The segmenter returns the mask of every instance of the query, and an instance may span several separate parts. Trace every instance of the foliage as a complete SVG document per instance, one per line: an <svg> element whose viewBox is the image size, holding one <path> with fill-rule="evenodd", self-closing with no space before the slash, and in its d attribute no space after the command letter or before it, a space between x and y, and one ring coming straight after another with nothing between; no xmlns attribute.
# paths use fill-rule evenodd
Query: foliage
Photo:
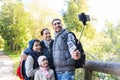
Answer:
<svg viewBox="0 0 120 80"><path fill-rule="evenodd" d="M106 61L111 62L118 62L120 61L119 57L120 59L120 50L119 52L120 46L119 42L120 40L120 24L118 21L117 25L115 25L111 22L110 21L106 21L106 25L104 30L101 32L97 32L95 35L94 39L89 40L85 37L83 35L82 41L84 49L86 53L87 59L90 60ZM104 74L103 72L103 74L99 73L95 73L94 76L93 80L98 80L104 78L104 80L119 80L116 76Z"/></svg>
<svg viewBox="0 0 120 80"><path fill-rule="evenodd" d="M67 6L68 4L68 8L66 12L64 14L63 12L63 17L65 24L67 28L67 29L71 31L72 30L73 31L74 29L76 33L77 31L78 35L82 30L84 28L83 36L90 37L88 38L93 38L96 31L92 24L89 22L86 23L88 24L84 26L81 21L78 20L78 14L83 13L87 13L88 9L88 7L86 3L86 0L69 0Z"/></svg>
<svg viewBox="0 0 120 80"><path fill-rule="evenodd" d="M76 69L75 72L75 80L83 80L84 74L83 75L84 69L78 68L80 69Z"/></svg>
<svg viewBox="0 0 120 80"><path fill-rule="evenodd" d="M28 13L26 12L25 11L22 4L19 2L12 3L12 2L3 1L3 2L0 19L0 33L5 41L6 45L4 46L8 47L7 49L11 51L15 51L20 50L24 47L26 46L24 45L26 42L31 36L28 36L29 32L27 31L29 31L28 26L32 26L30 25L31 23L31 21Z"/></svg>
<svg viewBox="0 0 120 80"><path fill-rule="evenodd" d="M72 29L77 30L79 30L80 31L82 27L81 23L82 25L82 23L79 22L78 19L77 15L81 12L80 11L78 8L79 7L76 2L77 1L70 0L68 3L68 8L66 13L63 13L63 18L67 27L68 30Z"/></svg>
<svg viewBox="0 0 120 80"><path fill-rule="evenodd" d="M108 51L108 49L104 50L108 53L111 53L113 55L107 60L110 61L120 61L119 58L120 58L119 54L120 56L120 43L119 45L120 41L120 25L119 21L115 27L115 24L114 26L112 22L108 21L106 21L106 29L102 32L104 32L106 38L109 38L111 40L110 45L109 43L106 47L110 48L109 49ZM116 56L116 60L115 58ZM104 44L104 46L105 46L105 45Z"/></svg>
<svg viewBox="0 0 120 80"><path fill-rule="evenodd" d="M31 3L30 4L26 4L27 8L27 9L30 13L32 16L31 18L35 21L33 21L34 25L34 28L31 28L32 32L31 31L32 34L31 35L36 38L41 38L39 39L43 38L40 36L40 31L44 28L46 27L50 29L52 34L53 32L52 28L51 30L52 25L51 27L51 22L53 18L61 18L61 16L56 12L52 9L51 9L49 5L45 5L44 2L43 4L41 0L31 0Z"/></svg>
<svg viewBox="0 0 120 80"><path fill-rule="evenodd" d="M16 51L20 51L26 47L29 40L33 38L39 38L37 39L41 38L40 36L40 32L39 32L42 28L46 27L50 29L51 29L51 21L53 18L58 16L59 15L55 13L52 9L48 8L46 8L46 5L38 5L39 1L39 0L32 1L32 4L26 5L29 6L24 8L25 4L24 6L21 2L22 1L16 0L13 2L12 0L8 1L4 0L2 2L3 4L1 8L0 15L1 15L0 18L0 34L5 41L5 49L7 50L14 51L12 52Z"/></svg>
<svg viewBox="0 0 120 80"><path fill-rule="evenodd" d="M105 31L100 32L96 32L96 34L95 34L93 39L88 39L87 37L83 36L82 37L82 43L85 51L87 55L87 59L95 60L106 61L119 61L120 55L119 57L120 50L119 52L120 46L119 42L120 40L120 35L119 37L120 33L120 23L119 23L115 26L112 22L106 21L106 26L104 30Z"/></svg>
<svg viewBox="0 0 120 80"><path fill-rule="evenodd" d="M99 73L95 71L94 70L94 74L91 76L93 76L92 79L95 80L119 80L116 76L112 75L99 72Z"/></svg>
<svg viewBox="0 0 120 80"><path fill-rule="evenodd" d="M3 41L2 36L0 36L0 49L4 47L4 39Z"/></svg>

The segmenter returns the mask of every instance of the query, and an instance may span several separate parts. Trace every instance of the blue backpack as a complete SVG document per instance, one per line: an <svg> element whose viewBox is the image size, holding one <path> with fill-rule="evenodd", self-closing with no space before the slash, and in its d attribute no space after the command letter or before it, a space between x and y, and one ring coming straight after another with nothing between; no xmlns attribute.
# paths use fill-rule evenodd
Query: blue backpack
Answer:
<svg viewBox="0 0 120 80"><path fill-rule="evenodd" d="M83 48L81 42L78 40L73 32L69 32L65 37L67 42L68 35L69 33L73 35L75 39L76 43L76 46L77 48L80 52L81 58L79 60L75 60L75 68L84 68L85 66L85 62L86 56L85 56Z"/></svg>

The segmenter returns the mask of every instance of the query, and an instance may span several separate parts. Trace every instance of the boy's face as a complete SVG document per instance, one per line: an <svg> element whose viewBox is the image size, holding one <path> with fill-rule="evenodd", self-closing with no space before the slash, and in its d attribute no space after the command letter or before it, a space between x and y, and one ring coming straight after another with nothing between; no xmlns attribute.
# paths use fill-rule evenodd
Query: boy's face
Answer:
<svg viewBox="0 0 120 80"><path fill-rule="evenodd" d="M33 51L41 52L39 51L41 51L41 47L40 42L36 42L36 40L33 45Z"/></svg>
<svg viewBox="0 0 120 80"><path fill-rule="evenodd" d="M42 67L47 67L48 65L48 59L44 58L41 64Z"/></svg>
<svg viewBox="0 0 120 80"><path fill-rule="evenodd" d="M49 30L44 30L43 33L42 37L43 35L43 37L46 41L50 41L51 39L51 35Z"/></svg>

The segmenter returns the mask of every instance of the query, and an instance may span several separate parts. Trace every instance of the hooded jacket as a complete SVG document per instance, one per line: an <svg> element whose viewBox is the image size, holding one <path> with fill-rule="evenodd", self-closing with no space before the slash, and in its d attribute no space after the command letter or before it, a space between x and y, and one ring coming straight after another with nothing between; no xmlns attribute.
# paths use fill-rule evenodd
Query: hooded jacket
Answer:
<svg viewBox="0 0 120 80"><path fill-rule="evenodd" d="M39 52L33 51L32 48L34 43L36 39L32 39L34 40L30 40L29 43L29 47L26 49L25 49L24 53L28 54L27 61L26 59L25 65L26 73L27 77L33 77L35 73L35 72L39 66L37 61L39 56L42 54Z"/></svg>

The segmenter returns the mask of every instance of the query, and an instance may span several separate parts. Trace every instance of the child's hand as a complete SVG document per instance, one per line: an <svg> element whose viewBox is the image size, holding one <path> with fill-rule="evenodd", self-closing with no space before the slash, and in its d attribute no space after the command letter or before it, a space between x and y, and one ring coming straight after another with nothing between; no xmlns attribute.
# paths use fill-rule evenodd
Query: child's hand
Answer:
<svg viewBox="0 0 120 80"><path fill-rule="evenodd" d="M27 59L27 55L25 54L24 53L21 57L22 60L26 60Z"/></svg>
<svg viewBox="0 0 120 80"><path fill-rule="evenodd" d="M23 58L23 60L26 60L27 59L27 55L26 54Z"/></svg>

